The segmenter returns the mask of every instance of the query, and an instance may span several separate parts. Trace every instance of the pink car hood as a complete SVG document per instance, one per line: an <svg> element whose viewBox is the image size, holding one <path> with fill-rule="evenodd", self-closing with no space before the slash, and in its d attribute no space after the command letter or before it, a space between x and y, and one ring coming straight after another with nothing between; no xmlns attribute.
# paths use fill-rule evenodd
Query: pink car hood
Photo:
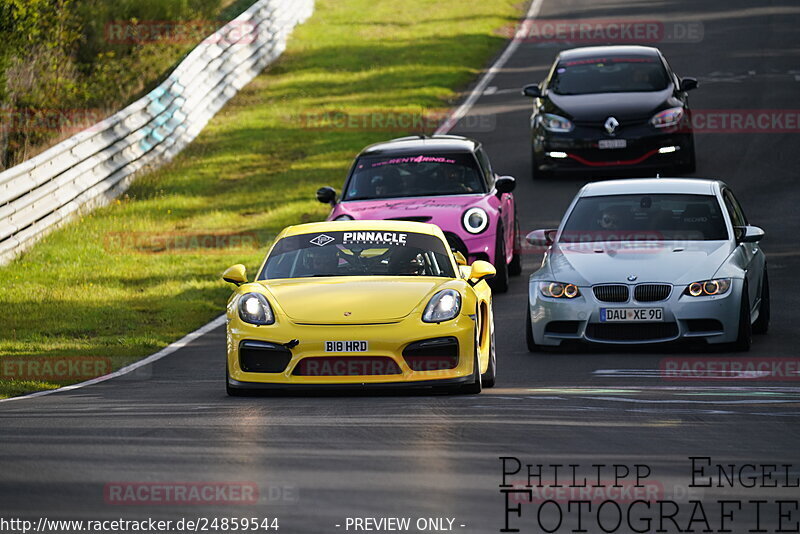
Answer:
<svg viewBox="0 0 800 534"><path fill-rule="evenodd" d="M419 197L375 200L347 201L337 204L329 217L331 219L343 214L348 214L357 219L383 219L427 216L433 218L429 221L443 227L459 228L462 214L467 208L480 202L484 195L480 194L471 194L469 195L462 195L427 197Z"/></svg>

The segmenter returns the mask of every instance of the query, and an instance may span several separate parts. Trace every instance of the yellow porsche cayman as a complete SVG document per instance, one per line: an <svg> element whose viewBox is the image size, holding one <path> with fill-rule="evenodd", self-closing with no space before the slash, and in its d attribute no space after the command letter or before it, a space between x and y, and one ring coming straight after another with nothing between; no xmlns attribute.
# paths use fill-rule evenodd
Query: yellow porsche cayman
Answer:
<svg viewBox="0 0 800 534"><path fill-rule="evenodd" d="M227 358L226 387L230 396L261 389L396 387L438 388L475 394L494 384L496 366L491 291L485 281L496 273L493 265L481 260L467 267L462 256L452 252L441 230L435 225L401 221L333 221L287 227L278 236L252 282L248 282L243 264L227 268L222 279L237 286L227 305Z"/></svg>

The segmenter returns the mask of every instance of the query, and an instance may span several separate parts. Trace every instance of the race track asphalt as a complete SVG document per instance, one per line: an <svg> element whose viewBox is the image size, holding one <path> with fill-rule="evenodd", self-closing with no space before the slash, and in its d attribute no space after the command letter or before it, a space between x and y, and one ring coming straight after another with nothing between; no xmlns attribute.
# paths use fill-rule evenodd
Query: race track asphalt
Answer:
<svg viewBox="0 0 800 534"><path fill-rule="evenodd" d="M689 456L708 456L719 463L790 464L790 475L800 474L800 376L668 381L657 372L664 358L710 356L703 348L662 347L648 350L585 349L529 354L524 345L524 322L527 276L539 266L540 255L525 255L523 276L512 279L510 293L495 297L498 361L497 387L477 396L370 396L227 398L224 389L224 331L220 327L173 354L130 375L78 390L0 404L0 506L2 517L94 519L131 518L278 517L282 533L346 532L346 517L449 517L460 532L496 532L505 525L499 456L514 456L533 464L579 464L579 472L591 474L591 464L648 464L661 497L678 501L691 497L710 503L720 498L772 500L798 497L798 488L691 488ZM702 87L690 95L694 110L758 109L796 110L800 84L800 6L795 0L663 0L628 2L613 0L544 0L539 19L637 19L670 23L701 23L700 41L657 43L680 75L698 77ZM772 290L772 327L769 335L757 337L747 358L798 358L800 311L800 208L800 137L795 133L705 133L697 135L698 176L721 178L734 188L751 222L765 229ZM528 120L532 103L518 89L543 78L557 50L572 44L523 42L469 114L489 117L493 127L471 132L469 119L454 129L484 141L498 173L516 176L522 231L554 226L585 179L565 178L534 182L530 176ZM134 482L171 484L185 482L252 482L259 488L256 504L114 504L103 497L110 485ZM523 508L522 517L513 519L522 532L538 532L532 508ZM762 521L774 529L778 518L773 509ZM733 523L734 532L746 532L746 516ZM713 352L714 358L745 358L739 354Z"/></svg>

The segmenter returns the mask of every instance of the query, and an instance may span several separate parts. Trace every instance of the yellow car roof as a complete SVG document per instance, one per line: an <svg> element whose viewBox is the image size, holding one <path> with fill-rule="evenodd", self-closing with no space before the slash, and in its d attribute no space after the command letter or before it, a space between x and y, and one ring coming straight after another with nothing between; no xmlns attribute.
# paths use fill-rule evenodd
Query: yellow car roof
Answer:
<svg viewBox="0 0 800 534"><path fill-rule="evenodd" d="M355 220L351 221L327 221L289 226L282 231L279 238L296 235L329 231L367 231L371 230L380 231L399 231L434 235L446 241L444 235L438 226L433 224L407 221L385 220Z"/></svg>

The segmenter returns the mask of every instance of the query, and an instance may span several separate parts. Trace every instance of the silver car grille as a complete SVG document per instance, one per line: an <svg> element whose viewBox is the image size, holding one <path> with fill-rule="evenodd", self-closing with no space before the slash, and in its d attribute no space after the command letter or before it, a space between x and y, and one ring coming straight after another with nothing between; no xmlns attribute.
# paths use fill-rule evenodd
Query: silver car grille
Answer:
<svg viewBox="0 0 800 534"><path fill-rule="evenodd" d="M629 291L628 286L619 284L606 284L594 286L592 289L595 296L598 300L605 302L626 302L629 297Z"/></svg>
<svg viewBox="0 0 800 534"><path fill-rule="evenodd" d="M672 286L668 284L638 284L634 290L634 299L640 302L654 302L666 300L669 296L671 292Z"/></svg>

